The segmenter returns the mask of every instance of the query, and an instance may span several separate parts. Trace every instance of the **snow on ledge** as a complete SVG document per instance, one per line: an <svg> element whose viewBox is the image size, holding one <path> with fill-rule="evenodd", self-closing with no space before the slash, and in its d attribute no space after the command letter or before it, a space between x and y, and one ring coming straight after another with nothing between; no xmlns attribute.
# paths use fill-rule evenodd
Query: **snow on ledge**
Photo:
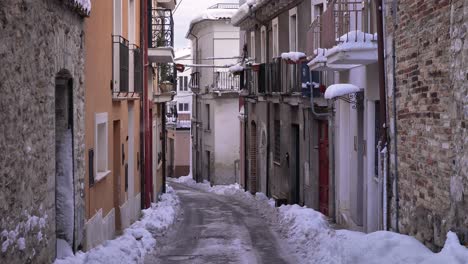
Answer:
<svg viewBox="0 0 468 264"><path fill-rule="evenodd" d="M286 52L288 53L283 53L281 54L281 58L284 60L290 60L296 62L300 61L301 60L306 58L306 57L305 53L299 52Z"/></svg>
<svg viewBox="0 0 468 264"><path fill-rule="evenodd" d="M362 31L357 30L355 31L351 31L347 33L336 39L340 43L330 49L326 51L325 56L330 56L343 51L355 51L370 50L376 50L378 45L376 41L377 39L377 34L371 34L362 32Z"/></svg>
<svg viewBox="0 0 468 264"><path fill-rule="evenodd" d="M341 96L361 91L361 90L358 86L351 84L345 83L347 84L334 84L330 86L326 89L324 97L326 98L324 99L332 99Z"/></svg>
<svg viewBox="0 0 468 264"><path fill-rule="evenodd" d="M91 10L91 0L73 0L75 7L76 7L82 11L83 15L89 16L88 15L90 14Z"/></svg>
<svg viewBox="0 0 468 264"><path fill-rule="evenodd" d="M315 50L314 51L314 55L316 55L307 65L310 67L315 64L318 63L325 63L327 62L327 58L325 55L327 51L327 49L320 48Z"/></svg>
<svg viewBox="0 0 468 264"><path fill-rule="evenodd" d="M237 64L235 65L234 65L230 67L229 68L229 72L234 73L242 72L244 69L244 67L240 66L242 65Z"/></svg>

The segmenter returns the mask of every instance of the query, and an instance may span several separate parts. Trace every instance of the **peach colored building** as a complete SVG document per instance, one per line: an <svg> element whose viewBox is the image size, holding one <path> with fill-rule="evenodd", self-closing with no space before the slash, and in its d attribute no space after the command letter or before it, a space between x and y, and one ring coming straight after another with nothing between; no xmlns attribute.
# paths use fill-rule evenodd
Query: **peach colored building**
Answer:
<svg viewBox="0 0 468 264"><path fill-rule="evenodd" d="M143 86L142 71L142 53L140 48L140 10L141 0L92 0L93 14L85 23L85 33L86 37L84 43L86 49L85 68L85 84L85 127L86 167L85 190L86 209L85 216L85 250L95 247L107 239L111 239L121 230L127 227L139 217L141 208L140 115L140 99Z"/></svg>

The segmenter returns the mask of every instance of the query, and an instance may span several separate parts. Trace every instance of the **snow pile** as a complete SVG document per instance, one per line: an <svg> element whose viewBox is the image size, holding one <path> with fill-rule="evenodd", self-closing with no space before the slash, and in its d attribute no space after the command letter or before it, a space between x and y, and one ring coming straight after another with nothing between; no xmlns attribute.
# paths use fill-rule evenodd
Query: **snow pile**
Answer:
<svg viewBox="0 0 468 264"><path fill-rule="evenodd" d="M284 205L278 208L274 206L274 200L268 198L262 193L251 194L242 190L238 184L211 187L209 182L197 183L189 175L176 179L172 179L172 181L184 184L200 190L227 196L237 200L242 201L257 209L262 216L273 226L278 228L281 235L295 251L300 263L316 263L327 264L358 263L405 264L409 263L422 264L450 263L455 264L466 264L468 257L468 249L461 245L455 233L449 232L445 245L440 253L433 253L415 238L387 231L380 231L368 234L346 230L335 230L331 228L326 217L321 213L309 208L296 205Z"/></svg>
<svg viewBox="0 0 468 264"><path fill-rule="evenodd" d="M155 235L163 233L174 223L177 212L179 208L179 200L172 188L168 186L167 192L161 196L161 200L157 204L153 204L151 208L142 211L143 215L142 219L132 224L129 228L125 229L123 235L113 240L110 240L99 246L85 253L80 251L74 256L63 259L59 259L54 262L57 264L73 264L96 263L142 263L145 255L154 249L156 245Z"/></svg>
<svg viewBox="0 0 468 264"><path fill-rule="evenodd" d="M327 62L327 58L325 55L327 51L327 49L320 48L315 50L314 51L314 55L316 55L307 65L310 67L317 63L325 63Z"/></svg>
<svg viewBox="0 0 468 264"><path fill-rule="evenodd" d="M355 85L351 84L333 84L327 88L324 95L325 99L332 99L337 97L354 93L361 91L361 89Z"/></svg>
<svg viewBox="0 0 468 264"><path fill-rule="evenodd" d="M299 52L289 52L285 53L282 53L281 56L283 60L290 60L296 62L300 61L301 60L306 58L306 57L305 53Z"/></svg>
<svg viewBox="0 0 468 264"><path fill-rule="evenodd" d="M240 66L242 65L237 64L235 65L234 65L230 67L229 68L229 72L233 73L242 72L244 69L244 67Z"/></svg>
<svg viewBox="0 0 468 264"><path fill-rule="evenodd" d="M340 42L339 44L330 49L326 51L326 56L330 56L338 52L344 51L363 50L376 50L378 45L376 41L377 39L377 34L373 34L365 33L358 30L352 31L347 33L336 39L336 40Z"/></svg>
<svg viewBox="0 0 468 264"><path fill-rule="evenodd" d="M73 242L74 210L73 183L73 174L72 133L71 128L62 133L58 143L58 156L63 158L58 164L57 167L57 188L56 197L57 201L56 205L57 209L56 216L56 232L58 237L68 242L70 249Z"/></svg>

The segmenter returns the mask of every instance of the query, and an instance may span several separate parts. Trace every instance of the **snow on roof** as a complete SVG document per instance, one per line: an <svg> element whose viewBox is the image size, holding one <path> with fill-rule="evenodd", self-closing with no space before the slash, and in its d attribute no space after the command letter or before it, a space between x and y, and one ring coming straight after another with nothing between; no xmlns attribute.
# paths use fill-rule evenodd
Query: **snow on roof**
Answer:
<svg viewBox="0 0 468 264"><path fill-rule="evenodd" d="M291 60L295 62L297 62L301 60L302 59L306 58L306 57L305 53L299 52L288 52L286 53L282 53L281 56L283 60Z"/></svg>
<svg viewBox="0 0 468 264"><path fill-rule="evenodd" d="M377 38L377 34L373 34L365 33L357 30L355 31L351 31L343 35L337 39L340 43L327 51L325 56L330 56L336 53L341 51L364 50L372 50L377 49L378 44L376 43Z"/></svg>
<svg viewBox="0 0 468 264"><path fill-rule="evenodd" d="M237 64L235 65L234 65L229 68L229 72L234 73L238 72L242 72L244 69L244 67L240 66L242 65Z"/></svg>
<svg viewBox="0 0 468 264"><path fill-rule="evenodd" d="M75 5L76 6L81 9L83 10L86 15L90 15L89 14L91 10L91 0L73 0Z"/></svg>
<svg viewBox="0 0 468 264"><path fill-rule="evenodd" d="M181 58L191 56L192 53L191 48L192 47L186 47L184 48L183 48L175 50L175 61Z"/></svg>
<svg viewBox="0 0 468 264"><path fill-rule="evenodd" d="M242 4L234 15L232 16L231 21L233 25L236 25L244 19L249 15L249 11L251 8L253 12L262 6L270 0L247 0L246 3Z"/></svg>
<svg viewBox="0 0 468 264"><path fill-rule="evenodd" d="M234 15L237 10L238 9L207 9L202 13L197 16L193 19L192 20L190 24L190 28L192 28L194 24L195 24L204 20L225 20L230 19Z"/></svg>
<svg viewBox="0 0 468 264"><path fill-rule="evenodd" d="M332 99L341 96L362 91L360 90L362 89L355 85L347 83L343 84L334 84L329 86L326 90L324 95L325 99Z"/></svg>

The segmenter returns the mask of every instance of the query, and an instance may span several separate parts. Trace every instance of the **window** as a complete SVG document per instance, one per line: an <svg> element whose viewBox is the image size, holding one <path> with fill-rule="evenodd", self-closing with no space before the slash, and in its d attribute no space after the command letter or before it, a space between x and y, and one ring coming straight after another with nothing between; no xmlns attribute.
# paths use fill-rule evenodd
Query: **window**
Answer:
<svg viewBox="0 0 468 264"><path fill-rule="evenodd" d="M181 112L188 112L189 110L189 104L187 103L179 103L178 106L178 111Z"/></svg>
<svg viewBox="0 0 468 264"><path fill-rule="evenodd" d="M255 32L253 32L255 31L251 32L250 37L250 56L255 62L256 60L255 43Z"/></svg>
<svg viewBox="0 0 468 264"><path fill-rule="evenodd" d="M272 22L273 34L273 39L272 43L273 51L273 57L279 57L279 33L278 22L278 18L274 18Z"/></svg>
<svg viewBox="0 0 468 264"><path fill-rule="evenodd" d="M95 115L95 165L96 163L95 170L95 180L98 181L108 175L110 172L108 169L108 113L99 113Z"/></svg>
<svg viewBox="0 0 468 264"><path fill-rule="evenodd" d="M266 27L264 26L262 26L261 29L261 63L266 63L267 52L266 47Z"/></svg>
<svg viewBox="0 0 468 264"><path fill-rule="evenodd" d="M179 91L188 91L188 76L182 76L178 77L178 83Z"/></svg>
<svg viewBox="0 0 468 264"><path fill-rule="evenodd" d="M210 105L208 104L206 104L206 129L209 130L211 129L210 122Z"/></svg>
<svg viewBox="0 0 468 264"><path fill-rule="evenodd" d="M297 42L297 8L294 8L289 11L289 46L290 46L289 50L292 51L298 51Z"/></svg>
<svg viewBox="0 0 468 264"><path fill-rule="evenodd" d="M279 105L275 103L274 108L274 119L275 117L274 124L274 161L278 163L281 161L281 129L280 116L280 112Z"/></svg>

